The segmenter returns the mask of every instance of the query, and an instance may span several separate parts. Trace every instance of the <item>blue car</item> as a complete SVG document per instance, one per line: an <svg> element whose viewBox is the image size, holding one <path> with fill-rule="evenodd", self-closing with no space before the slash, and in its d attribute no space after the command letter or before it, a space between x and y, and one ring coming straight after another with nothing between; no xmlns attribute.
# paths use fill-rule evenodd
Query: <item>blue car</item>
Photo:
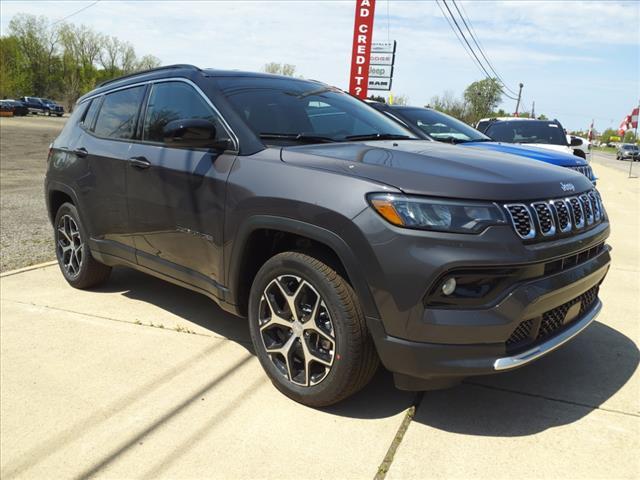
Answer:
<svg viewBox="0 0 640 480"><path fill-rule="evenodd" d="M430 108L402 106L395 106L377 102L370 102L371 106L384 113L402 124L421 138L460 145L466 147L481 148L524 157L576 170L583 174L595 184L596 178L591 168L586 160L578 156L535 147L527 147L509 143L496 142L486 135L464 123L448 115Z"/></svg>

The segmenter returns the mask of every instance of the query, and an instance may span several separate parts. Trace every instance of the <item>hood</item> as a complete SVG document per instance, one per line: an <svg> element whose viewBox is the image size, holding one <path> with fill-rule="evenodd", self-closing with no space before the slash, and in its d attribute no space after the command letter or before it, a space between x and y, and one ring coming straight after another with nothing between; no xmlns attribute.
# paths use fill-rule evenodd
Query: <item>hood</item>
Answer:
<svg viewBox="0 0 640 480"><path fill-rule="evenodd" d="M529 143L524 144L517 144L522 146L538 148L552 151L565 153L569 154L573 154L573 149L567 145L568 146L561 145L545 144Z"/></svg>
<svg viewBox="0 0 640 480"><path fill-rule="evenodd" d="M435 142L419 141L392 141L354 142L282 147L281 158L284 162L310 168L317 168L368 179L395 187L407 193L453 198L501 201L512 201L559 197L576 192L582 192L594 187L586 177L569 169L558 167L512 155L473 148L467 148Z"/></svg>
<svg viewBox="0 0 640 480"><path fill-rule="evenodd" d="M530 146L525 146L518 144L495 142L468 142L459 144L459 146L470 147L475 147L515 155L564 167L587 166L586 160L570 153L563 147L559 146L562 150L548 149Z"/></svg>

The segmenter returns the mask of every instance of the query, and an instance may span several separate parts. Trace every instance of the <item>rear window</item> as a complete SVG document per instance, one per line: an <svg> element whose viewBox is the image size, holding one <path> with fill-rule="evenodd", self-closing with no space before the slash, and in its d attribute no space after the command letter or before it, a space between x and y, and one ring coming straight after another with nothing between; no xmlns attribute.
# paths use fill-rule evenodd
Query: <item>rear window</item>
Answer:
<svg viewBox="0 0 640 480"><path fill-rule="evenodd" d="M106 95L103 102L98 115L94 130L96 135L103 137L118 139L130 139L134 137L139 108L144 95L145 87L140 86L111 93Z"/></svg>
<svg viewBox="0 0 640 480"><path fill-rule="evenodd" d="M496 141L510 143L528 143L558 145L567 146L567 141L562 127L555 123L539 121L521 121L516 120L512 121L499 122L491 124L484 133Z"/></svg>

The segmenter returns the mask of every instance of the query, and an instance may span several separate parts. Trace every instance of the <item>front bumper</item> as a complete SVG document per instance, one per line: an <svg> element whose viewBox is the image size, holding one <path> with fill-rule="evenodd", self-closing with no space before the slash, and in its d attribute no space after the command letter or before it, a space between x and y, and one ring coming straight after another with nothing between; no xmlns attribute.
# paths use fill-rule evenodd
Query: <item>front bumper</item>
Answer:
<svg viewBox="0 0 640 480"><path fill-rule="evenodd" d="M375 241L372 245L376 258L362 264L365 271L380 263L382 275L375 277L372 270L370 283L380 314L380 318L366 317L382 363L396 376L396 384L401 388L422 390L441 386L468 376L489 374L520 367L554 350L575 336L592 322L602 307L597 292L610 267L610 248L605 242L610 230L607 222L568 238L528 245L498 227L477 236L451 237L420 232L387 231L370 218L360 218L360 224ZM481 272L488 267L521 267L537 268L540 274L529 278L517 279L500 288L500 293L484 305L446 305L430 303L433 285L457 270ZM550 269L554 264L562 264L562 268ZM570 257L577 261L565 264ZM527 326L525 334L520 331Z"/></svg>

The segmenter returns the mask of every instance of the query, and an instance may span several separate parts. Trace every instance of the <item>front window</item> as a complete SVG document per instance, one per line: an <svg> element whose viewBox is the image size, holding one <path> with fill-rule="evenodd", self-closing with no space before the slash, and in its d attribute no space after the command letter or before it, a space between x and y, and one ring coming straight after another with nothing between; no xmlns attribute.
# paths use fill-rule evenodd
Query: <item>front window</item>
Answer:
<svg viewBox="0 0 640 480"><path fill-rule="evenodd" d="M143 132L143 140L161 143L164 139L164 128L170 121L189 119L203 119L213 123L216 129L218 139L229 139L229 138L215 111L193 87L183 82L161 82L153 85L148 102Z"/></svg>
<svg viewBox="0 0 640 480"><path fill-rule="evenodd" d="M567 146L567 142L566 137L561 126L555 123L540 121L513 120L515 121L498 122L489 126L485 133L495 141L510 143L533 144L543 144Z"/></svg>
<svg viewBox="0 0 640 480"><path fill-rule="evenodd" d="M454 143L460 143L478 141L490 141L491 139L485 135L466 124L450 116L434 110L419 108L404 108L398 109L397 114L405 120L409 121L425 133L435 140Z"/></svg>
<svg viewBox="0 0 640 480"><path fill-rule="evenodd" d="M290 143L300 142L311 143L385 139L416 139L413 134L375 109L339 90L319 83L301 80L257 77L223 77L218 79L218 84L234 108L256 135L263 139L268 143Z"/></svg>

